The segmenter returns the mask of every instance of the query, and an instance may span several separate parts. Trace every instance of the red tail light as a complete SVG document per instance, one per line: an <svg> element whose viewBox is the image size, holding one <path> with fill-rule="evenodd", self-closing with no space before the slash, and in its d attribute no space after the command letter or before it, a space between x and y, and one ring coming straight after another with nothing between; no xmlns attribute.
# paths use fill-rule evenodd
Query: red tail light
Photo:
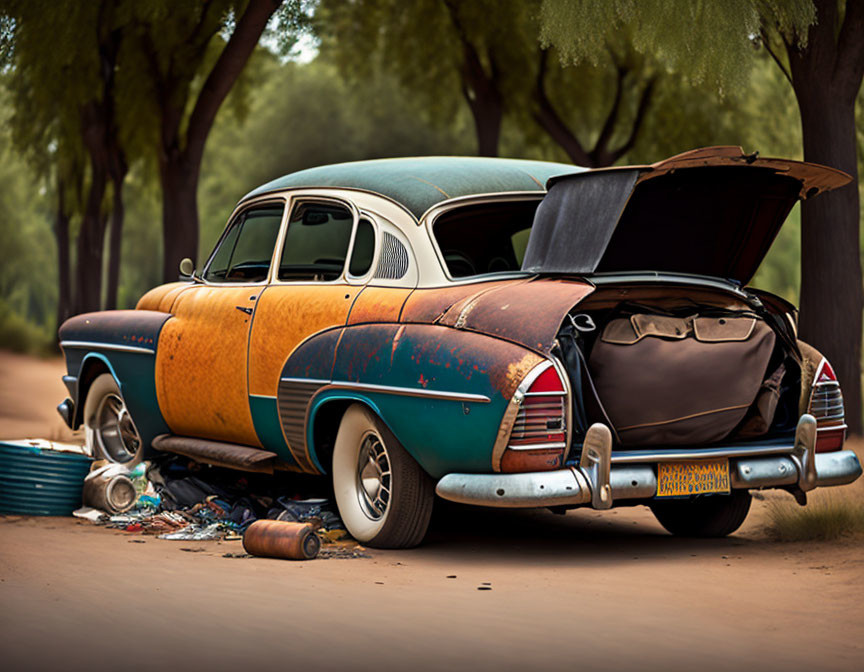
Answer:
<svg viewBox="0 0 864 672"><path fill-rule="evenodd" d="M846 429L843 396L835 373L829 362L823 358L815 374L807 412L817 419L817 429L816 452L829 452L841 449L845 440Z"/></svg>
<svg viewBox="0 0 864 672"><path fill-rule="evenodd" d="M567 421L569 402L566 385L556 366L551 362L544 362L533 369L518 388L516 395L522 400L511 431L507 448L502 458L502 471L523 471L553 469L561 466L567 442Z"/></svg>

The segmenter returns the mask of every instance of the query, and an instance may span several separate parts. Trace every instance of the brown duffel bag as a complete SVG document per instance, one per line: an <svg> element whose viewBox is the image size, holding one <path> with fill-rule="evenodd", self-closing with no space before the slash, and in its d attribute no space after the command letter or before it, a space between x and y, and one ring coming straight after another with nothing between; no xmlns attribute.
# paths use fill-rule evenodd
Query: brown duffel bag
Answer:
<svg viewBox="0 0 864 672"><path fill-rule="evenodd" d="M690 445L712 443L724 439L741 422L760 390L775 343L775 334L764 321L750 315L717 317L695 315L680 317L640 313L611 320L597 340L590 354L589 369L601 401L622 445Z"/></svg>

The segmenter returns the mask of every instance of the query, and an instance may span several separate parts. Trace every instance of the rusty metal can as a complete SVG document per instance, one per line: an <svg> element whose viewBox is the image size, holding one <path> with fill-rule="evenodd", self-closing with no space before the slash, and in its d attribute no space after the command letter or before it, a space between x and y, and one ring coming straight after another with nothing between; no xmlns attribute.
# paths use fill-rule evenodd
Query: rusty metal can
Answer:
<svg viewBox="0 0 864 672"><path fill-rule="evenodd" d="M247 553L255 556L302 560L315 558L320 550L321 543L312 526L307 523L303 523L272 520L256 520L245 530L243 537L243 546Z"/></svg>
<svg viewBox="0 0 864 672"><path fill-rule="evenodd" d="M126 469L118 465L109 465L93 471L85 478L82 493L83 504L110 514L118 514L127 511L133 507L137 500L137 493L134 485Z"/></svg>

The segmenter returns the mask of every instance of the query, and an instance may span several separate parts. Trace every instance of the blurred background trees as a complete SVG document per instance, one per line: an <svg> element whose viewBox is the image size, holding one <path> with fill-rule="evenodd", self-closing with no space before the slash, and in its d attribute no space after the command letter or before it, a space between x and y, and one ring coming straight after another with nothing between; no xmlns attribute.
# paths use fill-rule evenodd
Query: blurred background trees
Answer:
<svg viewBox="0 0 864 672"><path fill-rule="evenodd" d="M805 158L858 174L864 151L861 75L864 67L864 0L730 0L694 3L665 0L411 0L89 0L0 0L0 236L5 260L0 265L0 347L50 348L57 323L72 313L109 307L131 307L146 289L175 277L182 256L204 259L237 200L250 189L281 174L325 163L392 156L436 154L482 154L556 160L590 166L650 162L699 146L731 143L765 155ZM802 304L801 330L836 363L850 403L861 405L852 381L859 379L862 307L859 184L795 209L753 283Z"/></svg>

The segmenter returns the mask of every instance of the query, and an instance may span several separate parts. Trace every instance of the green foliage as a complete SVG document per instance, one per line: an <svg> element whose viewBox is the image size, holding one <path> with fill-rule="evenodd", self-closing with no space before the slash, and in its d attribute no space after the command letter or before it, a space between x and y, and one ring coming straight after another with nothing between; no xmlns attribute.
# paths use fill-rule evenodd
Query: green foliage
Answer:
<svg viewBox="0 0 864 672"><path fill-rule="evenodd" d="M205 152L198 194L202 228L199 260L204 260L238 199L255 186L283 174L320 164L389 156L474 153L473 125L461 92L458 66L461 48L443 0L420 0L409 5L391 0L324 0L315 18L322 51L312 63L301 65L284 59L294 42L290 35L279 58L260 48L219 114ZM614 31L570 30L568 39L580 41L573 52L544 33L555 44L547 78L549 94L561 114L585 144L592 144L612 103L616 63L626 63L635 89L657 75L653 102L638 141L622 163L651 162L701 145L734 144L767 155L801 158L800 126L795 100L779 69L747 40L737 52L747 60L738 86L724 79L722 95L715 83L728 76L705 60L702 79L670 66L665 53L646 53L613 16ZM49 139L57 136L60 112L79 101L75 79L90 66L78 43L87 32L76 22L89 20L87 3L39 0L27 3L5 0L15 6L32 5L45 32L40 40L14 46L44 61L21 73L21 88L38 75L54 78L46 90L20 91L6 70L7 96L0 96L0 236L4 256L0 268L0 297L5 302L3 324L17 324L22 317L45 333L53 333L56 298L56 248L52 233L55 195L48 177L58 146ZM486 55L502 53L507 104L501 140L501 155L562 161L567 155L534 123L531 95L536 71L539 26L582 2L559 2L502 2L460 3L462 20ZM126 182L126 214L118 307L132 307L143 292L161 281L161 201L155 152L158 132L144 52L130 46L125 63L131 78L123 86L119 104L129 112L123 127L125 142L149 158L134 165ZM800 216L794 210L752 283L796 302L800 275ZM147 22L165 51L202 11L203 3L149 2L118 3L117 22ZM216 59L239 3L224 2L208 5L218 26L202 57L200 74ZM608 1L607 5L642 14L658 0ZM635 97L625 98L622 122L613 143L619 142L635 112ZM806 24L808 15L777 10L788 32ZM0 74L9 59L8 25L0 22ZM179 55L159 57L165 72L186 72ZM864 105L858 104L859 161L864 160ZM184 115L204 79L197 73L190 81ZM689 4L705 8L696 24L715 14L717 0ZM78 128L68 125L66 156L72 155ZM14 96L23 94L28 101L12 122ZM672 35L687 21L663 14ZM27 130L14 148L11 134L21 126ZM764 19L771 4L750 3ZM595 39L602 39L588 57L584 45ZM810 7L810 3L778 3L793 8Z"/></svg>
<svg viewBox="0 0 864 672"><path fill-rule="evenodd" d="M53 328L57 291L56 266L54 260L55 246L51 228L51 214L42 182L28 167L28 162L13 150L7 121L10 110L6 97L0 87L0 241L2 245L0 267L0 297L4 302L4 312L13 312L41 326Z"/></svg>
<svg viewBox="0 0 864 672"><path fill-rule="evenodd" d="M652 55L670 71L677 73L694 83L704 82L720 91L731 91L747 86L752 66L753 40L766 26L800 42L815 19L815 8L810 0L699 0L672 2L668 0L543 0L540 11L541 43L558 47L564 61L598 63L609 39L625 27L632 31L632 44L638 52Z"/></svg>
<svg viewBox="0 0 864 672"><path fill-rule="evenodd" d="M55 344L53 332L46 328L33 323L12 310L4 300L0 297L0 349L21 353L37 355L47 355L53 353Z"/></svg>
<svg viewBox="0 0 864 672"><path fill-rule="evenodd" d="M201 244L199 260L205 260L238 198L253 188L276 177L301 169L336 162L393 156L468 153L474 146L465 118L451 125L437 126L431 123L424 106L385 74L370 76L362 86L353 86L340 78L336 68L320 58L307 65L283 63L259 54L262 83L249 101L250 109L246 122L242 126L226 115L218 116L204 159L199 196L201 219Z"/></svg>

